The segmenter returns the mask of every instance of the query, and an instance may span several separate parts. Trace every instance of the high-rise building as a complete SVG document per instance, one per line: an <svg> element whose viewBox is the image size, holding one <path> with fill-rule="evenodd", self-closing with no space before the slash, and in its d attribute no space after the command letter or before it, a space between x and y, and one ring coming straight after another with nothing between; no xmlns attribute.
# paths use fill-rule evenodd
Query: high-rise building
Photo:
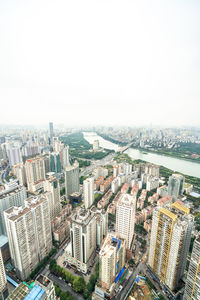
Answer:
<svg viewBox="0 0 200 300"><path fill-rule="evenodd" d="M50 213L51 219L55 216L61 212L60 193L60 186L59 181L56 177L52 177L52 176L50 177L44 181L44 194L47 198L49 202Z"/></svg>
<svg viewBox="0 0 200 300"><path fill-rule="evenodd" d="M67 198L69 198L70 195L75 192L79 192L79 164L76 160L73 165L71 165L67 166L64 172L65 172L65 186L66 190L65 190Z"/></svg>
<svg viewBox="0 0 200 300"><path fill-rule="evenodd" d="M5 299L6 299L8 295L8 291L7 284L6 275L4 265L3 259L1 251L1 248L0 251L0 299L4 300Z"/></svg>
<svg viewBox="0 0 200 300"><path fill-rule="evenodd" d="M62 162L63 170L67 169L65 168L70 165L69 154L69 146L65 146L62 151Z"/></svg>
<svg viewBox="0 0 200 300"><path fill-rule="evenodd" d="M92 206L92 205L94 201L94 177L92 176L83 181L83 192L84 204L86 209Z"/></svg>
<svg viewBox="0 0 200 300"><path fill-rule="evenodd" d="M103 209L99 209L94 206L91 208L91 212L94 213L96 220L96 245L100 247L100 246L108 231L108 213L107 211Z"/></svg>
<svg viewBox="0 0 200 300"><path fill-rule="evenodd" d="M38 189L42 187L43 187L43 182L45 179L45 167L44 158L39 156L32 159L27 159L25 165L26 177L27 181L28 189L30 192L34 192ZM42 183L42 186L39 184Z"/></svg>
<svg viewBox="0 0 200 300"><path fill-rule="evenodd" d="M10 165L14 165L22 162L22 158L21 154L20 149L19 147L9 147L7 151L9 162Z"/></svg>
<svg viewBox="0 0 200 300"><path fill-rule="evenodd" d="M49 124L49 135L52 142L52 140L54 135L53 124L51 121Z"/></svg>
<svg viewBox="0 0 200 300"><path fill-rule="evenodd" d="M176 202L167 208L163 208L159 207L155 208L153 214L152 229L151 234L149 256L148 263L160 280L172 290L176 288L178 283L184 272L186 264L186 260L189 249L192 227L193 229L193 216L189 213L189 209L185 207L177 202Z"/></svg>
<svg viewBox="0 0 200 300"><path fill-rule="evenodd" d="M21 185L25 185L26 184L26 180L25 167L23 163L20 163L13 166L13 172L16 177L19 181L20 186Z"/></svg>
<svg viewBox="0 0 200 300"><path fill-rule="evenodd" d="M52 152L50 155L50 170L51 172L60 173L61 171L61 164L60 153L58 152Z"/></svg>
<svg viewBox="0 0 200 300"><path fill-rule="evenodd" d="M117 234L113 233L108 233L100 251L99 256L99 276L101 287L106 290L109 290L112 284L114 283L115 279L121 270L122 270L125 265L126 249L126 240L119 238Z"/></svg>
<svg viewBox="0 0 200 300"><path fill-rule="evenodd" d="M184 188L184 180L185 180L183 176L179 174L173 174L169 177L168 188L168 194L172 196L173 200L177 199L178 196L182 194L183 194Z"/></svg>
<svg viewBox="0 0 200 300"><path fill-rule="evenodd" d="M185 288L184 297L183 295L183 300L199 300L200 298L200 236L195 239L192 252L189 268L188 272L187 277Z"/></svg>
<svg viewBox="0 0 200 300"><path fill-rule="evenodd" d="M6 231L6 227L4 217L4 211L8 209L13 206L18 206L16 207L24 206L24 203L27 198L27 194L26 189L24 186L14 186L7 189L0 193L0 235L7 235Z"/></svg>
<svg viewBox="0 0 200 300"><path fill-rule="evenodd" d="M4 212L5 220L9 243L10 251L12 262L16 269L17 274L22 280L26 279L44 257L48 255L48 254L52 248L52 242L51 227L49 207L47 199L43 197L31 197L25 201L25 208L14 207L10 208Z"/></svg>
<svg viewBox="0 0 200 300"><path fill-rule="evenodd" d="M135 218L136 202L134 197L128 194L122 194L117 204L116 211L116 233L118 233L119 237L125 239L127 243L127 248L131 250L132 239L133 241L134 230Z"/></svg>
<svg viewBox="0 0 200 300"><path fill-rule="evenodd" d="M94 213L88 210L81 209L74 214L70 220L70 238L71 242L68 245L66 251L66 260L69 264L76 265L77 269L84 273L87 273L88 263L89 260L95 251L96 247L96 219Z"/></svg>

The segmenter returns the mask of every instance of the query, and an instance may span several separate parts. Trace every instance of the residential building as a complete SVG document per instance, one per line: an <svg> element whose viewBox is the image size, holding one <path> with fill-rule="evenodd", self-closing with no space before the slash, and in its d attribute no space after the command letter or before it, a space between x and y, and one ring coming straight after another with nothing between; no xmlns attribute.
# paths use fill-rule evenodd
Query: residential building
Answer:
<svg viewBox="0 0 200 300"><path fill-rule="evenodd" d="M79 192L80 187L79 186L79 164L76 160L73 165L71 165L67 166L64 172L65 172L65 190L67 198L69 198L70 195L75 192Z"/></svg>
<svg viewBox="0 0 200 300"><path fill-rule="evenodd" d="M64 171L69 164L70 166L69 151L69 146L65 146L62 151L61 154L62 152L62 165Z"/></svg>
<svg viewBox="0 0 200 300"><path fill-rule="evenodd" d="M100 186L100 191L104 193L111 187L112 181L112 177L110 177L106 179Z"/></svg>
<svg viewBox="0 0 200 300"><path fill-rule="evenodd" d="M99 209L94 206L91 208L91 212L94 213L96 220L96 245L100 247L101 244L108 231L108 213L107 211L103 209Z"/></svg>
<svg viewBox="0 0 200 300"><path fill-rule="evenodd" d="M187 278L185 288L184 297L183 295L183 300L199 300L200 298L200 236L199 236L195 239L194 243L191 257L190 262L189 269L187 274Z"/></svg>
<svg viewBox="0 0 200 300"><path fill-rule="evenodd" d="M121 189L121 193L124 194L128 193L128 192L130 185L129 183L125 183L122 187Z"/></svg>
<svg viewBox="0 0 200 300"><path fill-rule="evenodd" d="M98 178L103 177L107 177L108 175L108 169L105 168L101 166L96 167L93 171L92 174L93 175L95 180Z"/></svg>
<svg viewBox="0 0 200 300"><path fill-rule="evenodd" d="M173 174L169 177L168 186L168 194L172 196L173 200L175 200L177 199L179 195L183 194L184 188L184 180L185 182L184 176L183 176L179 174Z"/></svg>
<svg viewBox="0 0 200 300"><path fill-rule="evenodd" d="M188 254L191 236L193 225L193 216L189 214L189 209L180 204L176 202L167 208L159 207L155 208L153 214L152 229L151 234L149 256L148 263L155 273L160 279L169 289L173 290L177 287L178 283L184 272L186 265L187 254Z"/></svg>
<svg viewBox="0 0 200 300"><path fill-rule="evenodd" d="M44 194L47 198L49 203L50 213L51 220L55 215L56 215L60 213L62 206L61 207L60 196L60 186L59 181L56 177L52 176L49 177L49 178L44 181Z"/></svg>
<svg viewBox="0 0 200 300"><path fill-rule="evenodd" d="M116 193L118 190L119 186L118 179L116 178L114 178L113 182L112 180L111 189L113 193Z"/></svg>
<svg viewBox="0 0 200 300"><path fill-rule="evenodd" d="M7 150L8 160L9 158L9 164L12 166L22 162L22 158L21 154L20 149L19 147L9 147Z"/></svg>
<svg viewBox="0 0 200 300"><path fill-rule="evenodd" d="M8 294L8 290L6 276L4 265L3 259L1 251L1 248L0 250L0 299L4 300L5 299L7 298Z"/></svg>
<svg viewBox="0 0 200 300"><path fill-rule="evenodd" d="M40 287L44 292L45 298L43 299L48 300L55 300L57 299L55 291L55 288L53 282L47 277L42 274L39 274L35 281L35 285Z"/></svg>
<svg viewBox="0 0 200 300"><path fill-rule="evenodd" d="M26 279L44 257L48 255L48 254L52 248L52 243L51 228L49 207L47 199L41 196L42 197L32 197L28 198L25 202L25 208L19 207L14 207L10 208L4 212L5 220L9 243L10 250L12 262L16 269L17 274L22 280Z"/></svg>
<svg viewBox="0 0 200 300"><path fill-rule="evenodd" d="M24 203L27 198L27 195L26 188L23 186L14 185L13 187L9 187L1 192L0 195L0 235L7 235L5 222L4 217L4 211L8 209L13 206L22 207L24 206Z"/></svg>
<svg viewBox="0 0 200 300"><path fill-rule="evenodd" d="M42 187L38 184L41 182L42 182L42 184L45 179L45 167L44 158L39 156L38 156L32 159L27 159L25 163L26 179L27 179L28 191L33 192L34 192L40 188Z"/></svg>
<svg viewBox="0 0 200 300"><path fill-rule="evenodd" d="M18 180L20 185L24 185L26 184L26 180L25 167L23 163L20 163L13 166L13 173L16 177Z"/></svg>
<svg viewBox="0 0 200 300"><path fill-rule="evenodd" d="M156 189L159 187L159 178L151 175L147 178L146 186L146 190L149 191Z"/></svg>
<svg viewBox="0 0 200 300"><path fill-rule="evenodd" d="M79 209L79 211L74 213L74 214L70 219L70 242L66 249L66 259L67 263L76 267L80 272L87 273L89 261L95 253L96 245L96 219L94 213L88 210L84 209Z"/></svg>
<svg viewBox="0 0 200 300"><path fill-rule="evenodd" d="M50 155L50 172L60 173L61 171L61 164L60 153L58 152L52 152Z"/></svg>
<svg viewBox="0 0 200 300"><path fill-rule="evenodd" d="M157 188L157 193L160 197L164 197L168 195L168 187L165 185L162 186Z"/></svg>
<svg viewBox="0 0 200 300"><path fill-rule="evenodd" d="M99 189L100 185L104 183L104 176L100 176L102 177L98 177L95 181L94 185L94 189L97 190Z"/></svg>
<svg viewBox="0 0 200 300"><path fill-rule="evenodd" d="M125 239L127 243L127 249L131 249L134 231L135 217L136 203L132 195L126 194L122 194L117 204L116 211L116 233L118 233L119 237Z"/></svg>
<svg viewBox="0 0 200 300"><path fill-rule="evenodd" d="M86 209L92 206L92 205L94 201L94 177L92 176L83 181L83 196L84 204Z"/></svg>

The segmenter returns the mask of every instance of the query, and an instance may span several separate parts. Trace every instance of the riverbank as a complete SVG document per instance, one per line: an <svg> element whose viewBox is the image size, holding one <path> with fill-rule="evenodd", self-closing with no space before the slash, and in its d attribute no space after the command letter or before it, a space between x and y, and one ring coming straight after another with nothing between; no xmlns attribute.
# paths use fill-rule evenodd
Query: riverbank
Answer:
<svg viewBox="0 0 200 300"><path fill-rule="evenodd" d="M144 153L144 154L148 153L152 153L161 155L174 158L181 159L187 161L198 163L200 164L200 158L198 159L197 159L190 157L185 157L181 156L181 154L180 153L170 152L171 153L167 152L163 152L166 150L152 150L150 149L131 146L132 149L135 149L140 151Z"/></svg>

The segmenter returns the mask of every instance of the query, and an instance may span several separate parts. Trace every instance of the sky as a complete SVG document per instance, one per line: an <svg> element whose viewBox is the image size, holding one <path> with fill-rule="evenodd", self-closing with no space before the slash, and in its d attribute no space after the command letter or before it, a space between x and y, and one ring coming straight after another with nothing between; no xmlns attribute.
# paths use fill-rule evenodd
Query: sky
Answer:
<svg viewBox="0 0 200 300"><path fill-rule="evenodd" d="M200 0L194 0L57 0L0 0L0 124L27 124L36 125L45 124L52 120L56 124L64 124L68 126L109 125L138 126L143 125L180 126L184 125L195 126L200 126Z"/></svg>

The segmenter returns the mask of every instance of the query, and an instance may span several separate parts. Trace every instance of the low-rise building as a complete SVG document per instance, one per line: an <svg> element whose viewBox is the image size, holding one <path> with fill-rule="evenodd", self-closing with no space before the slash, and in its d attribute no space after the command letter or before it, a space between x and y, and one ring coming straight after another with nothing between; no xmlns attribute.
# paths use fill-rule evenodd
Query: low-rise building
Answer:
<svg viewBox="0 0 200 300"><path fill-rule="evenodd" d="M101 185L100 183L100 190L103 194L104 193L111 187L112 181L112 177L107 178Z"/></svg>

